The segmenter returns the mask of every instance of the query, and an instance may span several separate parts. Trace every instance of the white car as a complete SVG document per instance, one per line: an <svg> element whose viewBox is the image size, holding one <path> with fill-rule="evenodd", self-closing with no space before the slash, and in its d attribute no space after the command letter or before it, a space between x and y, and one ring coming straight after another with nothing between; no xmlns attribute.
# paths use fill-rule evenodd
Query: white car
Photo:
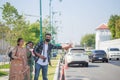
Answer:
<svg viewBox="0 0 120 80"><path fill-rule="evenodd" d="M68 52L65 56L65 60L68 66L70 66L72 64L82 64L83 66L88 67L89 58L85 51L85 49L81 48L70 48Z"/></svg>
<svg viewBox="0 0 120 80"><path fill-rule="evenodd" d="M119 60L120 58L120 52L119 48L108 48L107 51L107 55L109 60L114 59Z"/></svg>

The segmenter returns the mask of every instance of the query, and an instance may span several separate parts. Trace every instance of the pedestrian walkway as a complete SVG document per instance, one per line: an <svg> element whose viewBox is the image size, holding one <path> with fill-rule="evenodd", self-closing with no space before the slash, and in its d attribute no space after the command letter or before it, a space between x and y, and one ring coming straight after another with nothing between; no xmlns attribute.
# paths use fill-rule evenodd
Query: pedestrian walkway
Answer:
<svg viewBox="0 0 120 80"><path fill-rule="evenodd" d="M6 76L2 76L1 75L0 80L8 80L8 75ZM9 72L9 69L0 69L0 71Z"/></svg>
<svg viewBox="0 0 120 80"><path fill-rule="evenodd" d="M8 80L8 76L2 76L1 78L0 76L0 80Z"/></svg>
<svg viewBox="0 0 120 80"><path fill-rule="evenodd" d="M0 65L9 64L9 62L0 62Z"/></svg>
<svg viewBox="0 0 120 80"><path fill-rule="evenodd" d="M9 71L9 69L0 69L0 71L10 72Z"/></svg>

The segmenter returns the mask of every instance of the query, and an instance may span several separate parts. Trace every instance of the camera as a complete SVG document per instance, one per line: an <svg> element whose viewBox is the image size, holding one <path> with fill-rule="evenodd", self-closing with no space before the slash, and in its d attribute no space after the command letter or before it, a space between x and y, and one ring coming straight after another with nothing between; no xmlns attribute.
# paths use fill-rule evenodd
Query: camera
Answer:
<svg viewBox="0 0 120 80"><path fill-rule="evenodd" d="M47 58L43 59L43 62L47 61L46 60L46 59Z"/></svg>

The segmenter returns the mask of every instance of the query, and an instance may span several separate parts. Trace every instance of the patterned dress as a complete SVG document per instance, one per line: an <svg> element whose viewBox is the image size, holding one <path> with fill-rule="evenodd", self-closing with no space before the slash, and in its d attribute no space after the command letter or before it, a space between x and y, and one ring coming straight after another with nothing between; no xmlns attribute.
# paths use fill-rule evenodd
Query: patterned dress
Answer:
<svg viewBox="0 0 120 80"><path fill-rule="evenodd" d="M27 64L27 52L26 48L15 47L12 52L12 56L14 59L15 60L11 60L10 68L9 79L10 80L30 80L30 70L28 65ZM18 59L19 56L20 59Z"/></svg>

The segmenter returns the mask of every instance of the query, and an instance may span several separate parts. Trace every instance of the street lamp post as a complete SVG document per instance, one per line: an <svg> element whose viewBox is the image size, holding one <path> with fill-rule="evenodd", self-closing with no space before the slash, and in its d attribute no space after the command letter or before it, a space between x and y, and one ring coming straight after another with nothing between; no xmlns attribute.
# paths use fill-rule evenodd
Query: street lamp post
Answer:
<svg viewBox="0 0 120 80"><path fill-rule="evenodd" d="M40 0L40 41L42 41L43 40L42 35L42 1Z"/></svg>
<svg viewBox="0 0 120 80"><path fill-rule="evenodd" d="M52 43L56 42L55 41L54 38L54 34L53 30L54 28L53 21L53 17L55 13L56 13L58 12L53 12L52 1L53 0L49 0L49 14L50 20L49 18L50 31L53 37L52 38ZM62 0L58 0L61 2L62 2Z"/></svg>
<svg viewBox="0 0 120 80"><path fill-rule="evenodd" d="M51 19L51 4L52 0L49 0L49 21L50 31L52 34L52 30Z"/></svg>

